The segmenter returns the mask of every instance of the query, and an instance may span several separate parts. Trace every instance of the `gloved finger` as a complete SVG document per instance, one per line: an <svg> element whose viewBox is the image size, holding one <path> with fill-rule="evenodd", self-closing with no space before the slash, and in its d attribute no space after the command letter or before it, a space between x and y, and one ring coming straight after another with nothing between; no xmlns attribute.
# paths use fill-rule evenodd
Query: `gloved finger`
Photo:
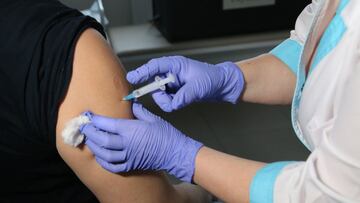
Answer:
<svg viewBox="0 0 360 203"><path fill-rule="evenodd" d="M156 121L157 118L158 117L150 112L140 104L138 103L133 103L133 113L134 115L137 119L149 122L153 122Z"/></svg>
<svg viewBox="0 0 360 203"><path fill-rule="evenodd" d="M111 150L100 147L89 139L87 139L85 143L95 156L100 158L108 162L124 162L126 157L126 152L124 151Z"/></svg>
<svg viewBox="0 0 360 203"><path fill-rule="evenodd" d="M81 128L81 133L85 135L88 138L86 139L90 139L96 143L100 145L104 145L101 143L105 143L105 140L109 133L102 131L99 129L95 127L90 123L85 125Z"/></svg>
<svg viewBox="0 0 360 203"><path fill-rule="evenodd" d="M105 161L98 157L95 157L96 160L98 164L104 168L105 169L113 173L126 172L130 171L127 168L127 163L113 164Z"/></svg>
<svg viewBox="0 0 360 203"><path fill-rule="evenodd" d="M133 84L143 83L143 82L147 81L155 76L160 74L164 74L169 72L173 72L173 68L176 64L176 60L173 60L177 57L163 57L159 58L153 59L147 63L141 66L135 70L128 73L126 77L129 82Z"/></svg>
<svg viewBox="0 0 360 203"><path fill-rule="evenodd" d="M152 97L155 102L163 111L168 112L172 112L172 104L171 106L172 100L172 95L170 95L163 91L158 91L154 93L153 92Z"/></svg>
<svg viewBox="0 0 360 203"><path fill-rule="evenodd" d="M108 133L101 130L97 128L92 124L86 124L82 130L82 133L89 139L97 145L108 149L113 149L122 150L124 147L123 138L121 135Z"/></svg>
<svg viewBox="0 0 360 203"><path fill-rule="evenodd" d="M192 102L196 101L196 88L192 87L193 86L189 83L187 83L177 91L173 98L172 103L172 108L175 110L177 110L192 103Z"/></svg>
<svg viewBox="0 0 360 203"><path fill-rule="evenodd" d="M121 119L117 118L118 119L93 114L91 119L91 123L96 127L105 131L112 133L118 133L123 130L129 127L129 123L130 124L132 120L125 119Z"/></svg>
<svg viewBox="0 0 360 203"><path fill-rule="evenodd" d="M164 60L164 58L156 58L158 59L153 59L151 60L147 63L141 66L135 70L128 73L126 77L129 82L133 84L135 84L142 83L159 74L163 74L169 72L171 65L170 67L168 63L169 61L168 60Z"/></svg>

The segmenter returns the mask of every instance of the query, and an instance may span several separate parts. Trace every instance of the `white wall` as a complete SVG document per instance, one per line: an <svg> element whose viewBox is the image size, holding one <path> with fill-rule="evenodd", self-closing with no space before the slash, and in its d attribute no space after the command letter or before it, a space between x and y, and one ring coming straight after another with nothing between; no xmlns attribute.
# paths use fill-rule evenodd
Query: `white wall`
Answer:
<svg viewBox="0 0 360 203"><path fill-rule="evenodd" d="M103 0L105 11L107 16L110 21L110 26L119 26L137 24L141 24L151 20L152 16L152 0ZM69 6L74 8L81 9L80 10L89 8L93 1L94 0L59 0Z"/></svg>

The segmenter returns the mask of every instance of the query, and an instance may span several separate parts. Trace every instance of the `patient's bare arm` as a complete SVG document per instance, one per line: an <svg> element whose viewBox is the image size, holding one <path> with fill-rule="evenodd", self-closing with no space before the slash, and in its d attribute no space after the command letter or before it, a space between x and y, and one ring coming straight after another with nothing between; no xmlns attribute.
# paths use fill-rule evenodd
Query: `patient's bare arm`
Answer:
<svg viewBox="0 0 360 203"><path fill-rule="evenodd" d="M122 101L122 97L129 93L129 86L125 79L121 63L113 53L101 35L96 31L92 29L88 29L82 34L77 43L74 58L72 78L66 96L59 109L57 128L57 138L56 142L58 151L61 156L72 169L84 184L92 191L101 202L182 202L189 201L190 196L185 192L189 187L179 189L175 189L167 180L162 173L142 172L127 174L114 174L107 171L100 167L87 147L74 148L65 144L62 139L61 132L66 122L87 110L90 110L95 113L120 118L132 118L129 102ZM198 192L198 190L191 187L193 189Z"/></svg>

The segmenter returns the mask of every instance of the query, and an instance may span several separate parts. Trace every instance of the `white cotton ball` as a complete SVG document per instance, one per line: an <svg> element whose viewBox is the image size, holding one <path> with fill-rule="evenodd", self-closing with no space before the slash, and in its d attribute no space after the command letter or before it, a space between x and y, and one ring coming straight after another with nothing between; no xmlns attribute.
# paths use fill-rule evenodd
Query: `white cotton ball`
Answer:
<svg viewBox="0 0 360 203"><path fill-rule="evenodd" d="M90 120L87 116L83 115L77 116L79 117L74 118L67 122L62 132L62 136L65 143L74 147L76 147L83 142L84 138L84 135L80 133L79 129L80 127L81 126L90 122Z"/></svg>

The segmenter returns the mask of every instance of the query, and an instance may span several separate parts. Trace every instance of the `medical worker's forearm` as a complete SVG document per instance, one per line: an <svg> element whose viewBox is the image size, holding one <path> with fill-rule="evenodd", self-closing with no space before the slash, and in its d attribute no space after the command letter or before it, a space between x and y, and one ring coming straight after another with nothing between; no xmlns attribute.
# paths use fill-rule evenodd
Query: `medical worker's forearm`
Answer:
<svg viewBox="0 0 360 203"><path fill-rule="evenodd" d="M275 57L269 54L265 54L254 58L238 62L237 64L240 68L243 73L245 80L245 88L242 95L242 100L248 102L266 104L290 104L291 102L295 86L296 78L294 74L291 71L285 64Z"/></svg>
<svg viewBox="0 0 360 203"><path fill-rule="evenodd" d="M194 182L201 186L219 198L226 202L249 202L249 190L251 182L258 169L262 168L265 164L265 163L248 160L223 153L203 146L197 154L195 166Z"/></svg>

